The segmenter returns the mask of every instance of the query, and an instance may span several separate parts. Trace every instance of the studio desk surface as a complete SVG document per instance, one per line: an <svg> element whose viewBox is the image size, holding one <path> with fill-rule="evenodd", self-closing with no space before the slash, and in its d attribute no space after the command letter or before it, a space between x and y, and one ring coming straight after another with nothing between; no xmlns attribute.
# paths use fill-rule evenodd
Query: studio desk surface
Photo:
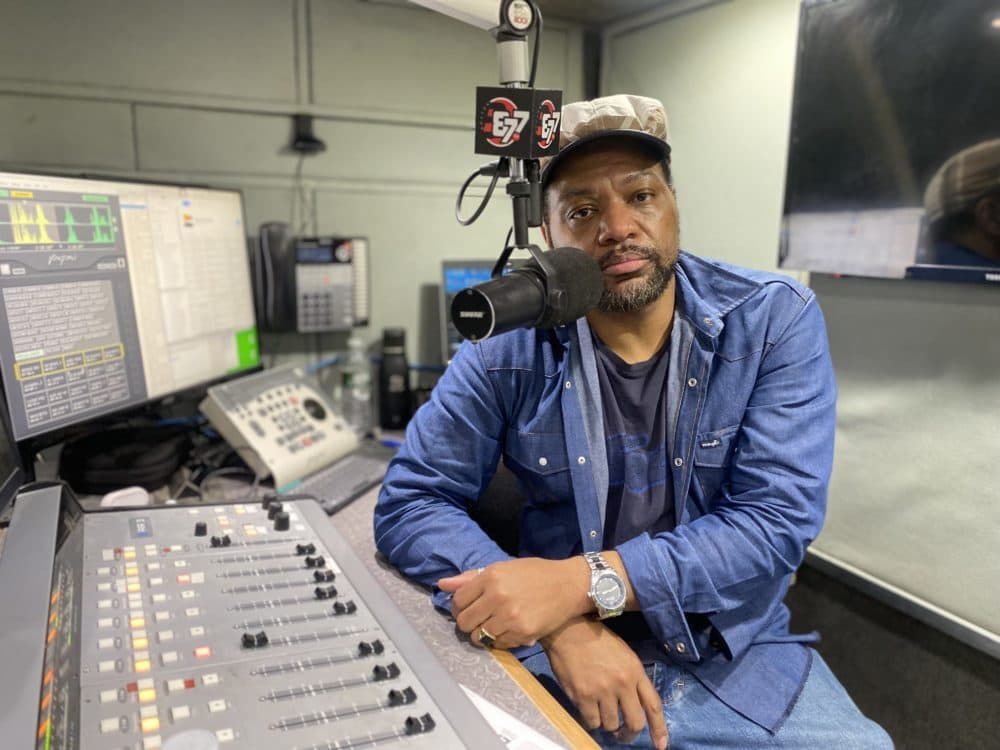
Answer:
<svg viewBox="0 0 1000 750"><path fill-rule="evenodd" d="M485 650L473 645L459 634L453 621L433 607L428 590L408 580L376 555L372 527L373 510L380 490L376 487L333 516L331 520L370 572L404 613L454 679L549 739L563 746L574 748L598 748L597 744L520 663L516 657L504 650Z"/></svg>

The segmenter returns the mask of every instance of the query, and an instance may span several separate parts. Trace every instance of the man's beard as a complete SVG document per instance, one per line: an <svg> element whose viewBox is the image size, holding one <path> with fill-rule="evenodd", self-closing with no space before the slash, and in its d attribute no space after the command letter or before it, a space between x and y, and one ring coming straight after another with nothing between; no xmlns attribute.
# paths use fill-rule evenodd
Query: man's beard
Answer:
<svg viewBox="0 0 1000 750"><path fill-rule="evenodd" d="M640 279L630 280L624 284L624 288L616 289L605 288L598 304L598 310L607 313L632 313L643 309L658 299L667 288L674 277L677 260L676 254L670 259L666 259L653 247L629 246L620 251L609 252L601 260L602 268L613 256L627 253L629 257L648 259L652 267L648 274Z"/></svg>

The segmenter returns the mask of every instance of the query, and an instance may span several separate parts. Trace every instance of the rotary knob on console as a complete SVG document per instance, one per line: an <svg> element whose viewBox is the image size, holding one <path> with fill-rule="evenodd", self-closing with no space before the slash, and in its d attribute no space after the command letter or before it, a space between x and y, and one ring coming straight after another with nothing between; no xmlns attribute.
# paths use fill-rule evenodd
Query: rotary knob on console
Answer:
<svg viewBox="0 0 1000 750"><path fill-rule="evenodd" d="M276 515L284 510L283 504L280 502L272 502L268 507L268 519L274 519Z"/></svg>
<svg viewBox="0 0 1000 750"><path fill-rule="evenodd" d="M279 511L274 517L274 531L287 531L290 527L290 517L288 512L284 511Z"/></svg>

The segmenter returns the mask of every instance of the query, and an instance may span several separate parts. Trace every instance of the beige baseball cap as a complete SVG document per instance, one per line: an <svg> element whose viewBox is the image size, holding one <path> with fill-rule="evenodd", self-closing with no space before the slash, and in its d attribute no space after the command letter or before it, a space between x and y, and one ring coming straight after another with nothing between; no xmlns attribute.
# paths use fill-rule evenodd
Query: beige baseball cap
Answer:
<svg viewBox="0 0 1000 750"><path fill-rule="evenodd" d="M559 151L555 156L541 160L541 181L543 188L554 173L555 168L582 145L608 136L631 138L645 145L662 158L667 158L670 154L667 117L662 103L656 99L634 95L614 95L590 100L570 103L563 106L560 125Z"/></svg>
<svg viewBox="0 0 1000 750"><path fill-rule="evenodd" d="M977 200L995 191L1000 191L1000 139L992 139L966 148L949 158L938 170L929 182L924 195L924 206L928 222L933 223L971 208Z"/></svg>

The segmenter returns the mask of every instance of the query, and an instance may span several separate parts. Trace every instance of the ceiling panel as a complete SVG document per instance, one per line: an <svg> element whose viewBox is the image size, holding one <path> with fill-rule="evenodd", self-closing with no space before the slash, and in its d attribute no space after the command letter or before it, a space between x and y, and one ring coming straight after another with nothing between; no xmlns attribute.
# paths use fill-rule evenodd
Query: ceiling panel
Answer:
<svg viewBox="0 0 1000 750"><path fill-rule="evenodd" d="M545 18L558 18L575 21L589 27L596 27L625 19L668 4L670 0L536 0Z"/></svg>

